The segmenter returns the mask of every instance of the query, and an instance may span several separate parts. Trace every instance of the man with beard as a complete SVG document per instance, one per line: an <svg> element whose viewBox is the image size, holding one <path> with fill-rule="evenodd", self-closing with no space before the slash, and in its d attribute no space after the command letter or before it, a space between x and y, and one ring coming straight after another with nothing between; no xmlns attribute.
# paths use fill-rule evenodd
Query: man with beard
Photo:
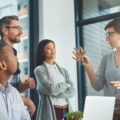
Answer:
<svg viewBox="0 0 120 120"><path fill-rule="evenodd" d="M13 50L8 46L1 43L0 44L0 120L29 120L31 119L29 114L26 109L24 105L20 95L18 91L13 87L11 85L8 81L11 75L15 73L18 67L17 57L14 54Z"/></svg>
<svg viewBox="0 0 120 120"><path fill-rule="evenodd" d="M22 33L22 29L20 25L18 17L13 15L14 16L7 16L3 17L0 21L0 32L1 38L0 43L7 45L13 49L15 56L17 55L17 52L13 46L15 43L19 43L20 41L20 37ZM23 83L19 78L18 72L19 74L20 72L19 68L18 68L15 74L16 75L13 75L10 81L13 86L17 88L20 93L24 92L30 88L30 89L34 89L35 87L35 82L33 78L26 79ZM24 104L28 107L31 117L34 114L35 110L35 106L34 104L30 99L23 96L22 97Z"/></svg>

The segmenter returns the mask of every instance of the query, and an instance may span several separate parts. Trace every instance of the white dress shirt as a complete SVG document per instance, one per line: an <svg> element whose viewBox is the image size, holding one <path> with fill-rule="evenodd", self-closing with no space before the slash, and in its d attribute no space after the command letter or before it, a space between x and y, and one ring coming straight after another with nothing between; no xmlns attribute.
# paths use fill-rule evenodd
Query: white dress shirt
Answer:
<svg viewBox="0 0 120 120"><path fill-rule="evenodd" d="M50 78L52 78L52 82L56 83L54 84L60 83L64 83L65 81L65 80L63 76L56 65L57 64L51 65L46 62L44 62L46 65L48 69L49 75L50 73ZM59 98L52 96L50 97L53 105L57 105L62 106L67 105L67 103L66 99ZM49 78L48 77L48 79L49 79Z"/></svg>
<svg viewBox="0 0 120 120"><path fill-rule="evenodd" d="M0 120L31 120L30 116L28 112L25 107L19 92L15 89L17 88L12 87L8 82L7 87L8 88L4 88L0 83Z"/></svg>

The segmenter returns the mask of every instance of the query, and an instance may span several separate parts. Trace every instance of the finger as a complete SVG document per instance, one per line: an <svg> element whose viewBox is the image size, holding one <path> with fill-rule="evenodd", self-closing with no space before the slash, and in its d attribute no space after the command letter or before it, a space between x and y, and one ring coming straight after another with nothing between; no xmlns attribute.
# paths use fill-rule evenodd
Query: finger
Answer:
<svg viewBox="0 0 120 120"><path fill-rule="evenodd" d="M36 87L34 86L29 86L30 89L34 89Z"/></svg>
<svg viewBox="0 0 120 120"><path fill-rule="evenodd" d="M78 57L78 56L73 50L73 54L74 54L77 59Z"/></svg>
<svg viewBox="0 0 120 120"><path fill-rule="evenodd" d="M74 60L80 62L78 59L79 58L72 57Z"/></svg>
<svg viewBox="0 0 120 120"><path fill-rule="evenodd" d="M25 79L25 82L28 82L29 80L30 79Z"/></svg>
<svg viewBox="0 0 120 120"><path fill-rule="evenodd" d="M32 118L32 112L30 111L29 113Z"/></svg>
<svg viewBox="0 0 120 120"><path fill-rule="evenodd" d="M113 86L115 84L112 83L108 83Z"/></svg>
<svg viewBox="0 0 120 120"><path fill-rule="evenodd" d="M114 84L118 81L111 81L108 83Z"/></svg>
<svg viewBox="0 0 120 120"><path fill-rule="evenodd" d="M120 86L116 88L116 89L120 89Z"/></svg>
<svg viewBox="0 0 120 120"><path fill-rule="evenodd" d="M33 116L34 112L31 111L30 114L31 118Z"/></svg>
<svg viewBox="0 0 120 120"><path fill-rule="evenodd" d="M75 48L74 49L76 53L76 54L80 56L81 55L79 51Z"/></svg>
<svg viewBox="0 0 120 120"><path fill-rule="evenodd" d="M30 85L35 85L35 82L31 82Z"/></svg>
<svg viewBox="0 0 120 120"><path fill-rule="evenodd" d="M33 89L36 88L34 87L36 86L32 86L28 88Z"/></svg>
<svg viewBox="0 0 120 120"><path fill-rule="evenodd" d="M35 88L35 84L29 84L30 89L31 88Z"/></svg>
<svg viewBox="0 0 120 120"><path fill-rule="evenodd" d="M35 80L31 79L30 78L28 82L31 83L35 83Z"/></svg>
<svg viewBox="0 0 120 120"><path fill-rule="evenodd" d="M35 81L29 81L29 84L35 84Z"/></svg>
<svg viewBox="0 0 120 120"><path fill-rule="evenodd" d="M34 79L30 78L29 77L29 81L34 81Z"/></svg>
<svg viewBox="0 0 120 120"><path fill-rule="evenodd" d="M120 87L120 84L114 84L111 86L118 88Z"/></svg>
<svg viewBox="0 0 120 120"><path fill-rule="evenodd" d="M113 84L114 87L119 87L119 85L117 84Z"/></svg>
<svg viewBox="0 0 120 120"><path fill-rule="evenodd" d="M35 85L35 82L29 82L29 85Z"/></svg>
<svg viewBox="0 0 120 120"><path fill-rule="evenodd" d="M116 87L120 86L120 81L111 81L110 84L111 85L115 87Z"/></svg>
<svg viewBox="0 0 120 120"><path fill-rule="evenodd" d="M29 83L29 86L35 86L35 84L33 83Z"/></svg>
<svg viewBox="0 0 120 120"><path fill-rule="evenodd" d="M82 55L84 55L84 51L82 47L80 47L80 51Z"/></svg>

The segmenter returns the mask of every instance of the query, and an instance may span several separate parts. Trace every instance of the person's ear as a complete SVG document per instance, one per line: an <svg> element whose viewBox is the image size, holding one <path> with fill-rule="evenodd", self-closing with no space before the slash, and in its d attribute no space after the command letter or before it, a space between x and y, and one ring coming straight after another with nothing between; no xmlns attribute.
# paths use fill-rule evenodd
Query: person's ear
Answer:
<svg viewBox="0 0 120 120"><path fill-rule="evenodd" d="M6 35L8 34L8 29L5 27L3 27L2 30L3 34Z"/></svg>
<svg viewBox="0 0 120 120"><path fill-rule="evenodd" d="M1 61L3 62L0 62L0 70L7 70L7 65L5 61Z"/></svg>

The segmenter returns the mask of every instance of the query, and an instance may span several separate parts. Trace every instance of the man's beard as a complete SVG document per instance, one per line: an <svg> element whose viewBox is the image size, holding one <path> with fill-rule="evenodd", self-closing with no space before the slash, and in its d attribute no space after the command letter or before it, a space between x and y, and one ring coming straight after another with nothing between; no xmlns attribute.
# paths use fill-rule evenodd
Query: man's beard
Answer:
<svg viewBox="0 0 120 120"><path fill-rule="evenodd" d="M19 39L15 38L16 39L10 39L10 40L13 44L18 43L20 43L20 37Z"/></svg>
<svg viewBox="0 0 120 120"><path fill-rule="evenodd" d="M19 66L19 62L18 64L17 67L18 65L16 72L15 71L14 75L20 74L21 70L20 72Z"/></svg>
<svg viewBox="0 0 120 120"><path fill-rule="evenodd" d="M15 41L11 41L15 44L16 43L20 43L20 38L19 40L17 39L13 40Z"/></svg>

